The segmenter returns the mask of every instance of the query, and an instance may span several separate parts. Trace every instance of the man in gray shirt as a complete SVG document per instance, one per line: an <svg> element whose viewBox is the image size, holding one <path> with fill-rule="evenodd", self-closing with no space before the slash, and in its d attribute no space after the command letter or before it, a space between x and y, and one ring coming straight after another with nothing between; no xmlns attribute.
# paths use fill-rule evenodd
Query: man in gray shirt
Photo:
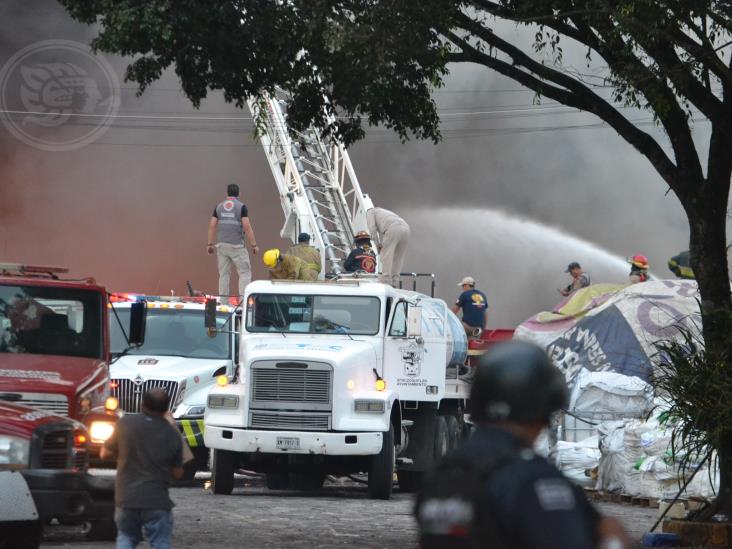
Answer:
<svg viewBox="0 0 732 549"><path fill-rule="evenodd" d="M102 459L117 459L117 470L115 482L115 520L118 530L117 549L133 549L143 540L143 533L153 549L169 549L173 526L172 509L173 505L168 492L171 477L181 478L183 474L182 459L182 439L179 432L165 418L169 400L168 396L163 389L153 389L143 394L141 414L128 414L120 419L113 434L106 442L101 454Z"/></svg>
<svg viewBox="0 0 732 549"><path fill-rule="evenodd" d="M219 279L218 294L222 296L230 295L230 273L232 265L237 269L239 281L239 296L243 296L246 286L251 280L251 266L244 239L244 233L255 255L259 251L251 224L249 220L247 207L238 200L239 192L239 186L231 183L227 188L227 197L215 207L209 222L207 252L212 255L216 249L217 256Z"/></svg>

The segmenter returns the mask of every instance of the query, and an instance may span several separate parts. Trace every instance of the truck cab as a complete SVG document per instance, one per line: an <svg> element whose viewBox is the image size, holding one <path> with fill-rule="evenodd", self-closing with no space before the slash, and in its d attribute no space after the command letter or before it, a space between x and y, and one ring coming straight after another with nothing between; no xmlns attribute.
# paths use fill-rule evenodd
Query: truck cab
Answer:
<svg viewBox="0 0 732 549"><path fill-rule="evenodd" d="M90 447L92 462L99 462L100 447L111 434L117 419L116 400L110 397L109 358L108 299L106 290L91 279L70 281L58 278L67 270L62 268L0 264L0 401L9 401L76 419L89 429L91 443Z"/></svg>
<svg viewBox="0 0 732 549"><path fill-rule="evenodd" d="M239 368L233 377L220 380L207 397L204 441L213 451L212 482L214 493L231 493L234 470L238 467L265 472L269 488L319 488L327 474L368 473L369 496L384 499L390 497L394 471L403 490L414 490L420 475L461 438L464 431L463 413L470 386L460 376L466 367L467 343L462 325L444 302L413 291L396 289L370 279L342 278L329 282L255 281L247 287L242 323Z"/></svg>
<svg viewBox="0 0 732 549"><path fill-rule="evenodd" d="M151 388L163 388L170 398L170 409L184 437L193 451L195 460L185 468L185 476L190 479L198 471L208 466L208 451L203 442L204 424L203 420L207 394L219 375L232 376L236 363L238 344L236 336L239 319L232 304L221 304L216 307L216 333L211 338L204 329L205 297L148 296L125 293L114 294L111 318L111 349L115 359L111 366L112 395L118 398L120 409L126 413L140 413L142 394ZM122 354L126 343L121 327L128 325L132 303L145 301L147 310L145 343Z"/></svg>

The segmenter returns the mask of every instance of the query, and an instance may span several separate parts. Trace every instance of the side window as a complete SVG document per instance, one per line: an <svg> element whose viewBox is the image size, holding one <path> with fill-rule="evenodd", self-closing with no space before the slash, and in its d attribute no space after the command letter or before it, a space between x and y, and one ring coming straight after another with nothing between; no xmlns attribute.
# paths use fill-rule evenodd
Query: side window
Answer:
<svg viewBox="0 0 732 549"><path fill-rule="evenodd" d="M407 331L407 303L403 301L396 303L389 335L395 337L406 337Z"/></svg>

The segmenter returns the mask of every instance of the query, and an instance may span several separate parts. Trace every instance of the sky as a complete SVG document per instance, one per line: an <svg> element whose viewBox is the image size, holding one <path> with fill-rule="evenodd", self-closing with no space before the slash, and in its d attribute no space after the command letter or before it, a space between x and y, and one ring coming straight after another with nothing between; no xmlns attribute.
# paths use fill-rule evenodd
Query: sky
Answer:
<svg viewBox="0 0 732 549"><path fill-rule="evenodd" d="M652 272L667 277L666 260L688 246L688 227L681 205L647 161L595 118L546 101L535 104L532 92L477 65L453 66L445 87L434 94L442 120L443 142L400 142L395 135L376 127L349 151L361 185L377 205L399 212L413 227L405 270L437 273L438 296L452 302L458 293L456 282L471 274L489 297L489 327L512 327L538 311L550 309L560 298L556 290L570 282L564 270L570 261L580 261L595 282L624 282L629 268L624 258L638 252L649 256ZM216 258L206 255L206 227L215 204L224 198L227 183L239 183L261 249L288 245L278 237L283 220L274 182L260 145L252 140L250 114L225 103L220 94L214 91L197 111L181 93L175 75L169 72L139 98L134 84L123 82L125 59L104 55L119 82L117 88L90 71L101 87L97 112L104 112L104 99L119 98L118 116L86 146L72 150L48 151L26 144L4 125L0 125L0 261L65 266L76 276L92 276L112 290L184 294L186 279L204 291L216 292ZM22 49L47 40L89 43L93 30L72 21L54 0L6 0L0 4L0 67L9 67ZM100 123L87 117L37 133L46 139L87 131ZM8 106L24 105L17 77L2 90ZM252 257L255 279L267 276L259 258ZM706 124L698 122L694 133L701 143L709 133ZM649 115L637 112L637 119L649 120Z"/></svg>

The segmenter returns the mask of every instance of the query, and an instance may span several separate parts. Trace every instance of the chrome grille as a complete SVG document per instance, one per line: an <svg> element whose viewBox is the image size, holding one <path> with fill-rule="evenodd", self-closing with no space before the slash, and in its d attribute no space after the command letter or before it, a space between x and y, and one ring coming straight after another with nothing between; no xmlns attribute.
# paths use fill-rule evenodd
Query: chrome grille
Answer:
<svg viewBox="0 0 732 549"><path fill-rule="evenodd" d="M256 429L288 430L305 431L326 431L330 430L331 420L330 414L326 414L290 412L252 411L250 414L250 420L249 424L251 428Z"/></svg>
<svg viewBox="0 0 732 549"><path fill-rule="evenodd" d="M15 395L20 395L21 399L12 399L13 402L35 408L45 410L52 413L68 417L69 411L68 399L66 395L47 393L12 393ZM3 396L0 396L1 401Z"/></svg>
<svg viewBox="0 0 732 549"><path fill-rule="evenodd" d="M62 469L68 468L72 431L54 431L45 435L43 442L41 458L41 468Z"/></svg>
<svg viewBox="0 0 732 549"><path fill-rule="evenodd" d="M251 378L252 408L279 409L331 410L331 402L332 369L328 364L315 363L285 362L264 361L253 364Z"/></svg>
<svg viewBox="0 0 732 549"><path fill-rule="evenodd" d="M146 391L157 388L163 389L169 395L169 407L172 411L178 392L178 382L166 380L146 380L138 385L133 380L118 378L112 380L112 396L118 398L120 409L128 413L139 413L141 409L142 396Z"/></svg>

